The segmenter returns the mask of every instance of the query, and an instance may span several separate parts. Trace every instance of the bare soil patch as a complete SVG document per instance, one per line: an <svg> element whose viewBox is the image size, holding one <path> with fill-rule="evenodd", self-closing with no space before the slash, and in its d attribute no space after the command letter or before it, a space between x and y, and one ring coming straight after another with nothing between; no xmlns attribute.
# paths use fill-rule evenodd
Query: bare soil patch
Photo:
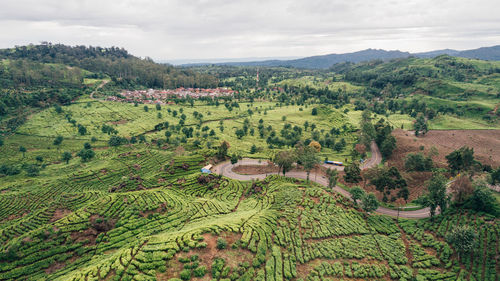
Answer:
<svg viewBox="0 0 500 281"><path fill-rule="evenodd" d="M399 158L402 162L401 156L406 155L408 153L421 151L420 146L424 147L423 153L428 153L432 146L437 148L439 155L435 157L435 161L439 165L447 166L445 156L457 149L463 146L467 146L473 148L475 158L484 164L495 166L500 166L500 130L435 130L429 131L424 137L415 137L412 132L398 129L392 132L397 140L397 148L393 156L388 160L393 161Z"/></svg>
<svg viewBox="0 0 500 281"><path fill-rule="evenodd" d="M58 220L72 213L72 211L67 209L56 209L53 216L50 221L51 222L57 221Z"/></svg>
<svg viewBox="0 0 500 281"><path fill-rule="evenodd" d="M241 238L241 234L225 232L218 235L216 235L209 233L203 234L204 242L208 245L204 248L200 249L192 249L188 252L180 252L172 259L167 262L167 271L164 273L157 273L157 280L168 280L171 278L178 277L183 268L183 264L179 262L179 258L190 257L197 254L200 266L205 266L207 269L207 274L202 278L197 278L193 277L193 280L211 280L211 269L212 263L215 258L224 258L227 266L235 268L241 263L245 261L251 263L254 256L253 253L245 249L237 248L234 249L230 246ZM227 249L219 249L216 247L218 238L224 238L227 242Z"/></svg>
<svg viewBox="0 0 500 281"><path fill-rule="evenodd" d="M274 166L254 165L239 165L232 168L235 173L246 175L253 175L260 174L273 173L277 173L279 170L279 168Z"/></svg>
<svg viewBox="0 0 500 281"><path fill-rule="evenodd" d="M435 130L429 131L424 137L415 137L413 132L397 129L392 132L397 140L397 146L392 155L387 161L386 165L397 167L407 182L410 192L408 203L426 192L425 182L432 176L431 172L406 172L404 167L405 157L410 153L421 153L428 155L433 147L437 149L438 155L432 157L435 165L442 168L447 167L446 155L463 146L473 147L475 159L482 163L496 167L500 165L500 130ZM383 195L367 182L361 183L365 190L376 193L377 198L381 199ZM363 170L362 175L369 173L369 170ZM396 203L405 204L402 200Z"/></svg>

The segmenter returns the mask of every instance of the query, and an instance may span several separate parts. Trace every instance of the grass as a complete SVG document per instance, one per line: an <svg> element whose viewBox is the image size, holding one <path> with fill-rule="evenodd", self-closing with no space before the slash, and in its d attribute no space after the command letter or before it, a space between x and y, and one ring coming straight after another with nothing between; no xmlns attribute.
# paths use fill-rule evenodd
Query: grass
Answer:
<svg viewBox="0 0 500 281"><path fill-rule="evenodd" d="M264 122L265 127L271 126L279 133L285 123L303 128L304 120L316 125L318 131L329 132L332 127L339 128L348 122L341 111L331 109L320 116L311 116L312 107L287 106L277 107L275 103L265 102L258 102L251 105L247 103L241 103L239 109L235 108L231 113L222 105L218 107L204 104L197 102L194 107L179 105L171 105L163 106L159 112L150 104L148 113L144 111L144 105L134 106L133 104L101 101L87 101L63 107L64 113L58 114L52 107L36 114L32 115L26 123L18 129L18 133L33 136L46 137L48 142L59 135L67 139L89 141L93 137L103 141L98 144L104 146L109 136L101 131L101 125L106 124L112 126L118 131L120 135L128 138L144 134L148 139L165 138L164 131L154 132L154 126L159 123L167 122L171 125L179 124L180 109L186 116L186 125L195 127L199 121L192 115L195 111L204 115L202 127L208 126L210 130L216 131L216 136L205 139L199 138L204 145L208 140L216 147L223 139L231 144L230 153L236 153L242 156L258 158L270 158L278 149L269 149L265 138L261 139L258 135L257 127L261 118ZM348 144L346 149L340 153L328 148L323 149L320 156L343 161L350 156L350 145L356 140L354 134L346 134L342 136ZM248 135L241 139L237 138L235 132L237 128L241 128L246 117L255 132L254 136ZM77 127L68 122L65 117L65 113L71 113L73 120L87 128L88 134L84 136L79 135ZM311 130L303 131L303 139L311 138ZM256 154L250 154L250 148L255 144L259 149ZM179 112L176 118L168 113L167 109ZM224 132L219 129L221 119L224 124ZM253 115L248 114L247 109L254 111ZM162 114L162 118L158 118L158 113ZM281 119L286 116L286 122Z"/></svg>

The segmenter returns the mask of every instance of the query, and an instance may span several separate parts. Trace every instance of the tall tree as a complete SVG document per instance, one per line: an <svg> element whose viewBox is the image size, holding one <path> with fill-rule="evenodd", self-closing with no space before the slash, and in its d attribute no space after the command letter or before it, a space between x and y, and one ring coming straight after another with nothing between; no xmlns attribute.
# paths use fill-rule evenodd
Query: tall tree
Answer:
<svg viewBox="0 0 500 281"><path fill-rule="evenodd" d="M298 153L297 157L306 172L307 176L306 180L309 181L310 172L316 165L320 160L318 156L317 157L317 152L315 148L310 146L306 146L298 150Z"/></svg>
<svg viewBox="0 0 500 281"><path fill-rule="evenodd" d="M427 121L423 115L421 114L420 113L417 117L416 121L414 122L414 126L415 136L419 136L420 134L424 135L428 132L428 128Z"/></svg>
<svg viewBox="0 0 500 281"><path fill-rule="evenodd" d="M452 183L450 185L450 189L453 195L453 198L455 202L459 204L463 204L466 200L469 197L474 193L474 189L472 185L472 183L467 175L463 174L459 175L461 176L456 177Z"/></svg>
<svg viewBox="0 0 500 281"><path fill-rule="evenodd" d="M277 164L280 170L283 174L284 177L288 171L292 168L293 164L296 160L296 158L295 154L291 151L279 151L275 156L273 161Z"/></svg>
<svg viewBox="0 0 500 281"><path fill-rule="evenodd" d="M357 201L363 199L365 195L365 191L360 187L358 186L356 186L350 190L351 197L356 205L357 205Z"/></svg>
<svg viewBox="0 0 500 281"><path fill-rule="evenodd" d="M447 159L448 165L450 169L453 173L455 173L466 170L469 170L472 166L474 162L474 152L473 148L471 148L464 146L459 149L452 152L446 156L444 157Z"/></svg>
<svg viewBox="0 0 500 281"><path fill-rule="evenodd" d="M327 169L327 173L326 171L328 182L328 186L329 188L333 188L336 184L337 183L338 171L334 169Z"/></svg>
<svg viewBox="0 0 500 281"><path fill-rule="evenodd" d="M362 202L362 207L365 212L370 212L374 211L378 208L379 204L376 197L373 193L370 193L363 197Z"/></svg>
<svg viewBox="0 0 500 281"><path fill-rule="evenodd" d="M24 159L25 156L26 150L26 148L24 146L20 146L19 149L19 150L22 154Z"/></svg>
<svg viewBox="0 0 500 281"><path fill-rule="evenodd" d="M398 190L408 187L406 182L399 172L396 167L390 167L389 169L385 168L380 169L376 175L370 182L375 186L377 190L383 193L383 201L387 203L387 195L389 195L392 190Z"/></svg>
<svg viewBox="0 0 500 281"><path fill-rule="evenodd" d="M477 233L473 229L468 226L457 226L450 231L446 236L446 240L454 247L457 252L459 260L461 255L468 253L473 250L476 244Z"/></svg>
<svg viewBox="0 0 500 281"><path fill-rule="evenodd" d="M353 183L357 183L362 180L361 174L361 170L358 163L356 162L354 162L350 164L346 166L345 165L344 172L345 172L344 179L346 182Z"/></svg>
<svg viewBox="0 0 500 281"><path fill-rule="evenodd" d="M62 155L62 160L66 162L66 164L68 164L72 157L72 154L71 153L66 151L66 153L65 151Z"/></svg>
<svg viewBox="0 0 500 281"><path fill-rule="evenodd" d="M429 193L427 199L427 204L430 208L431 217L434 217L437 207L441 207L441 214L445 211L447 206L446 183L447 181L445 177L441 174L438 173L433 175L431 179L427 183L427 188Z"/></svg>

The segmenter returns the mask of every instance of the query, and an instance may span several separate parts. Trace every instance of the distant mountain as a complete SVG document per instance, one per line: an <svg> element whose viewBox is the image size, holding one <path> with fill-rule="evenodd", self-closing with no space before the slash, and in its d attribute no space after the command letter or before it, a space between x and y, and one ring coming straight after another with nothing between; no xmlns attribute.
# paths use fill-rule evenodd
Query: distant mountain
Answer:
<svg viewBox="0 0 500 281"><path fill-rule="evenodd" d="M351 62L356 63L364 61L368 61L378 59L386 60L410 56L411 54L407 52L395 51L390 51L374 49L369 49L351 53L337 54L322 55L290 60L271 60L247 62L234 62L218 63L221 65L244 66L256 66L279 67L291 67L311 69L325 69L330 67L334 64L342 62Z"/></svg>
<svg viewBox="0 0 500 281"><path fill-rule="evenodd" d="M500 45L495 45L497 46L488 47L484 47L476 49L461 51L455 56L462 57L475 59L488 60L493 60L497 61L500 60Z"/></svg>
<svg viewBox="0 0 500 281"><path fill-rule="evenodd" d="M452 56L456 56L456 55L461 52L456 50L450 49L445 49L441 50L438 50L426 52L415 53L411 54L413 55L420 58L432 58L437 56L446 54Z"/></svg>
<svg viewBox="0 0 500 281"><path fill-rule="evenodd" d="M478 49L460 51L451 49L435 50L435 51L416 53L402 52L398 50L389 51L378 49L368 49L351 53L321 55L289 60L274 60L229 62L215 63L219 65L242 66L284 67L291 67L311 69L326 69L337 63L348 62L357 63L365 61L378 60L388 60L398 58L405 58L411 56L422 58L431 58L445 54L452 56L470 58L484 60L500 60L500 45L495 46L478 48ZM196 63L196 65L207 65L213 63ZM194 66L192 64L183 66Z"/></svg>

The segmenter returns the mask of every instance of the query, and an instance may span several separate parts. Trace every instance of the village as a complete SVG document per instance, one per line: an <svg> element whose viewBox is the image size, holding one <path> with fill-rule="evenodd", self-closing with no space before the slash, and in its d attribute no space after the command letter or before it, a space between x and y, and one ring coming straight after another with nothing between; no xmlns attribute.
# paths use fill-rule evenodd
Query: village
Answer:
<svg viewBox="0 0 500 281"><path fill-rule="evenodd" d="M112 96L106 97L108 101L128 102L132 103L155 104L169 104L169 99L180 98L193 98L195 99L208 97L210 98L228 96L233 96L236 91L226 88L215 88L211 89L197 88L181 88L183 87L171 90L160 90L150 89L146 90L124 91L116 96Z"/></svg>

